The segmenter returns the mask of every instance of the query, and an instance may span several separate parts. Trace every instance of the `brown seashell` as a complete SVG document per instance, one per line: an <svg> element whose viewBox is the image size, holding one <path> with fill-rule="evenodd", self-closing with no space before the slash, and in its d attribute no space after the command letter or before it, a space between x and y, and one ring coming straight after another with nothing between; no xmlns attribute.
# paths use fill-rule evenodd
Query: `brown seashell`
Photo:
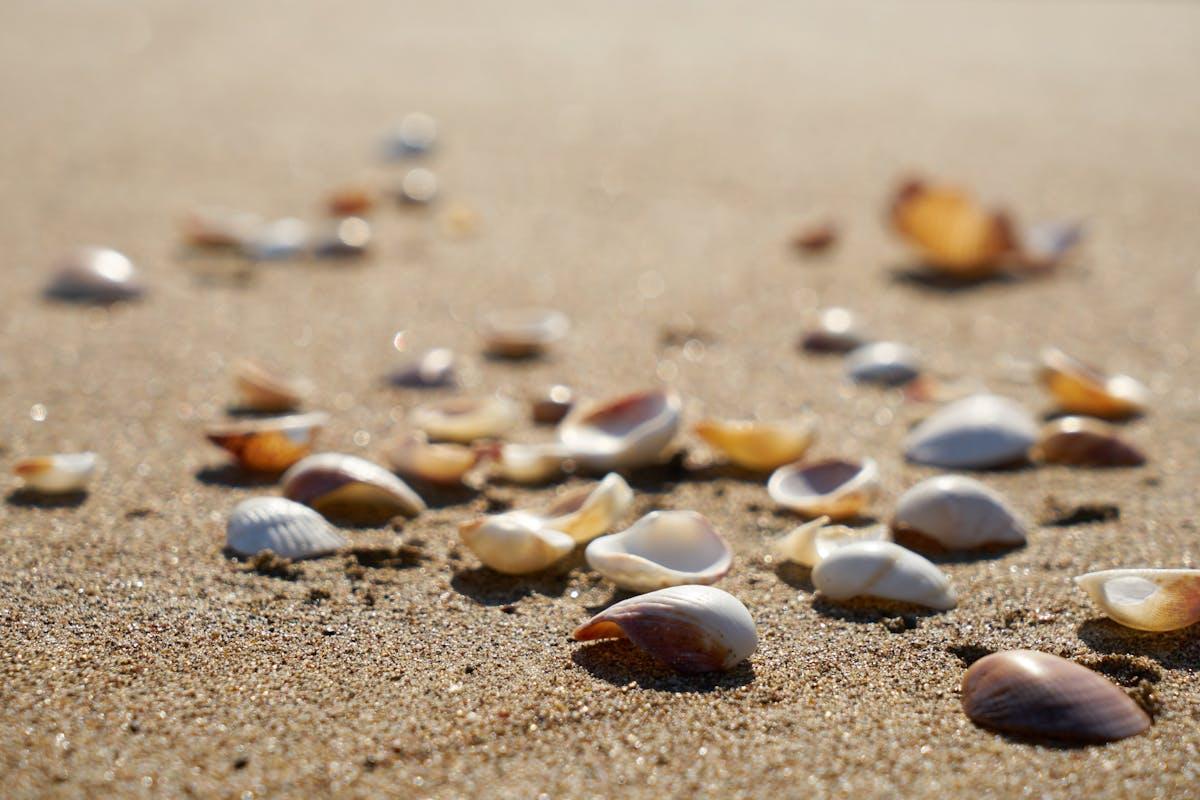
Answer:
<svg viewBox="0 0 1200 800"><path fill-rule="evenodd" d="M897 192L891 204L890 215L892 225L933 269L963 278L978 278L1002 269L1004 260L1015 249L1015 239L1011 226L1005 213L985 209L964 190L947 186L930 186L919 180L905 182Z"/></svg>
<svg viewBox="0 0 1200 800"><path fill-rule="evenodd" d="M366 186L344 186L332 192L327 199L326 205L328 213L335 217L354 217L364 215L372 211L375 205L375 196Z"/></svg>
<svg viewBox="0 0 1200 800"><path fill-rule="evenodd" d="M570 411L574 403L573 393L569 387L560 384L550 387L545 394L532 403L532 418L535 423L541 425L554 425L560 422Z"/></svg>
<svg viewBox="0 0 1200 800"><path fill-rule="evenodd" d="M364 524L381 523L399 515L416 516L427 507L423 499L397 476L380 466L356 456L336 453L323 453L308 457L295 464L281 479L284 496L313 508L329 518Z"/></svg>
<svg viewBox="0 0 1200 800"><path fill-rule="evenodd" d="M1140 466L1146 462L1144 454L1137 448L1120 437L1112 426L1091 418L1074 416L1055 419L1042 427L1037 442L1031 450L1031 458L1036 461L1075 466L1104 468L1111 467Z"/></svg>
<svg viewBox="0 0 1200 800"><path fill-rule="evenodd" d="M808 222L800 228L792 239L793 246L801 251L814 254L824 252L837 243L839 232L837 226L832 221L826 220Z"/></svg>
<svg viewBox="0 0 1200 800"><path fill-rule="evenodd" d="M209 441L227 450L243 468L257 472L278 473L287 469L310 453L317 436L328 420L328 415L320 412L228 423L209 428L205 433Z"/></svg>
<svg viewBox="0 0 1200 800"><path fill-rule="evenodd" d="M976 724L1004 732L1040 738L1082 742L1105 742L1118 740L1144 732L1152 725L1149 715L1119 687L1101 675L1072 661L1045 653L1026 650L1014 650L991 654L974 663L964 675L961 691L964 712Z"/></svg>

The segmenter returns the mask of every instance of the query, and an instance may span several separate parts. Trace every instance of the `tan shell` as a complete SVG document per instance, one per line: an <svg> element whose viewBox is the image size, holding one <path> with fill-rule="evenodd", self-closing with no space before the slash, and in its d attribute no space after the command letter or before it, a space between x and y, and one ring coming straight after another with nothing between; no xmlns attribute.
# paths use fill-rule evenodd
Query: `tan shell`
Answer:
<svg viewBox="0 0 1200 800"><path fill-rule="evenodd" d="M1107 419L1122 419L1145 412L1149 399L1149 392L1142 384L1127 375L1110 375L1055 348L1047 348L1041 355L1042 366L1039 378L1054 397L1059 407L1064 411Z"/></svg>
<svg viewBox="0 0 1200 800"><path fill-rule="evenodd" d="M1103 613L1122 625L1140 630L1159 632L1181 629L1200 621L1200 569L1113 569L1085 574L1075 578L1076 584L1088 594Z"/></svg>
<svg viewBox="0 0 1200 800"><path fill-rule="evenodd" d="M356 456L334 453L324 453L309 456L295 464L281 479L284 496L312 507L327 517L365 524L384 522L398 515L415 516L426 509L424 501L405 483L386 469Z"/></svg>
<svg viewBox="0 0 1200 800"><path fill-rule="evenodd" d="M497 395L478 398L456 398L415 407L410 414L410 422L434 439L462 443L470 443L482 439L499 437L511 430L517 423L519 415L518 409L511 400Z"/></svg>
<svg viewBox="0 0 1200 800"><path fill-rule="evenodd" d="M21 478L27 491L44 494L66 494L85 491L100 459L92 451L82 453L58 454L21 459L14 467L14 474Z"/></svg>
<svg viewBox="0 0 1200 800"><path fill-rule="evenodd" d="M617 473L609 473L600 482L564 493L545 511L541 513L548 526L566 533L574 538L577 543L583 544L611 530L633 505L633 491L625 480Z"/></svg>
<svg viewBox="0 0 1200 800"><path fill-rule="evenodd" d="M1048 463L1088 467L1118 467L1139 466L1145 463L1146 459L1143 453L1133 445L1125 441L1112 426L1090 417L1063 417L1051 421L1042 427L1038 439L1030 454L1033 460Z"/></svg>
<svg viewBox="0 0 1200 800"><path fill-rule="evenodd" d="M233 370L233 379L239 399L239 406L247 410L267 412L289 412L299 407L312 388L304 379L290 375L267 363L254 359L242 359L235 363Z"/></svg>
<svg viewBox="0 0 1200 800"><path fill-rule="evenodd" d="M1012 228L1005 214L983 208L966 191L950 186L930 186L921 181L911 181L901 186L892 202L890 213L893 227L918 254L929 267L954 276L972 278L990 274L1002 268L1004 261L1016 248Z"/></svg>
<svg viewBox="0 0 1200 800"><path fill-rule="evenodd" d="M268 473L282 472L309 454L320 432L328 421L328 413L315 412L304 414L270 418L244 420L211 426L206 432L206 437L213 443L228 451L241 466L249 470Z"/></svg>
<svg viewBox="0 0 1200 800"><path fill-rule="evenodd" d="M696 423L694 430L704 441L735 464L749 470L766 472L798 460L810 447L815 437L816 424L813 418L798 418L776 422L707 419Z"/></svg>
<svg viewBox="0 0 1200 800"><path fill-rule="evenodd" d="M505 480L515 483L535 485L547 482L561 475L566 454L564 448L557 443L537 443L533 444L505 443L494 448L493 472Z"/></svg>
<svg viewBox="0 0 1200 800"><path fill-rule="evenodd" d="M464 543L487 567L506 574L520 575L542 571L559 561L575 549L575 541L570 536L547 526L543 518L523 512L517 511L486 517L461 524L459 530Z"/></svg>
<svg viewBox="0 0 1200 800"><path fill-rule="evenodd" d="M768 482L768 493L776 503L804 515L812 517L827 516L835 520L852 518L865 511L880 492L879 472L875 461L869 458L859 462L834 459L805 464L794 464L782 467L774 472Z"/></svg>
<svg viewBox="0 0 1200 800"><path fill-rule="evenodd" d="M450 443L430 443L423 433L412 433L402 437L387 449L388 460L396 471L404 476L436 484L452 485L461 483L466 475L480 461L480 452L474 448Z"/></svg>

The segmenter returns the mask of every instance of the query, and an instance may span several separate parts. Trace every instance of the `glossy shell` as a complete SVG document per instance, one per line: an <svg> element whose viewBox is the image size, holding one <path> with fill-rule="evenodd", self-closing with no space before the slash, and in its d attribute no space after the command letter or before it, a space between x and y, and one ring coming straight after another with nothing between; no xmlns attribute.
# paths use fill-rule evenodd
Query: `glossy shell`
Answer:
<svg viewBox="0 0 1200 800"><path fill-rule="evenodd" d="M595 539L588 546L585 553L589 565L619 587L630 591L645 592L666 587L688 584L712 584L722 577L731 569L733 555L730 546L702 515L690 511L656 511L645 516L626 531Z"/></svg>
<svg viewBox="0 0 1200 800"><path fill-rule="evenodd" d="M775 502L798 513L812 517L827 516L835 520L851 518L864 512L880 491L878 467L872 459L865 459L861 462L829 460L807 464L794 464L780 468L773 473L768 483L768 493Z"/></svg>
<svg viewBox="0 0 1200 800"><path fill-rule="evenodd" d="M1050 348L1042 352L1041 381L1054 397L1060 409L1068 412L1109 419L1122 419L1144 412L1149 402L1149 391L1140 383L1127 375L1109 375L1098 368L1070 356L1058 349Z"/></svg>
<svg viewBox="0 0 1200 800"><path fill-rule="evenodd" d="M716 451L738 466L748 470L766 472L797 460L809 449L815 437L816 423L812 418L798 418L781 421L727 420L707 419L695 424L694 432Z"/></svg>
<svg viewBox="0 0 1200 800"><path fill-rule="evenodd" d="M233 366L233 379L238 398L238 404L241 409L265 412L287 412L298 408L312 389L307 381L285 373L272 365L253 359L242 359Z"/></svg>
<svg viewBox="0 0 1200 800"><path fill-rule="evenodd" d="M566 533L574 538L577 543L586 543L611 530L627 514L633 503L634 497L633 491L625 480L617 473L611 473L598 483L564 493L542 514L548 526Z"/></svg>
<svg viewBox="0 0 1200 800"><path fill-rule="evenodd" d="M1024 461L1038 434L1038 426L1031 414L1014 401L994 395L978 394L951 403L936 411L912 430L905 441L905 452L908 459L914 462L951 469L983 469L1004 466Z"/></svg>
<svg viewBox="0 0 1200 800"><path fill-rule="evenodd" d="M229 452L240 466L250 470L268 473L282 472L310 454L317 437L328 420L328 414L319 412L281 417L245 420L211 426L206 432L206 437L213 443Z"/></svg>
<svg viewBox="0 0 1200 800"><path fill-rule="evenodd" d="M46 296L54 299L73 302L106 304L140 297L144 291L135 267L128 257L113 249L92 246L78 248L64 255L55 265L53 275L45 290Z"/></svg>
<svg viewBox="0 0 1200 800"><path fill-rule="evenodd" d="M463 542L489 568L507 574L520 575L542 571L559 561L575 549L575 540L566 534L546 526L545 519L520 511L486 517L462 524L459 530Z"/></svg>
<svg viewBox="0 0 1200 800"><path fill-rule="evenodd" d="M1138 448L1123 439L1114 427L1090 417L1063 417L1051 421L1042 427L1030 455L1036 461L1066 465L1099 468L1140 466L1146 462L1146 457Z"/></svg>
<svg viewBox="0 0 1200 800"><path fill-rule="evenodd" d="M1024 525L1001 495L975 479L958 475L946 475L928 479L909 489L899 498L891 526L899 532L915 533L948 550L972 549L990 545L1006 546L1023 544L1026 540Z"/></svg>
<svg viewBox="0 0 1200 800"><path fill-rule="evenodd" d="M21 459L14 467L14 474L21 478L25 489L29 491L44 494L66 494L84 491L97 467L99 459L93 451L84 453L58 454Z"/></svg>
<svg viewBox="0 0 1200 800"><path fill-rule="evenodd" d="M857 348L848 354L845 361L846 374L853 381L859 383L868 383L889 387L901 386L914 380L921 375L918 355L913 349L905 345L893 342L876 342Z"/></svg>
<svg viewBox="0 0 1200 800"><path fill-rule="evenodd" d="M249 557L268 549L280 557L296 560L316 557L333 552L347 544L346 540L330 526L320 514L301 504L279 497L255 497L242 502L235 507L227 522L227 547L239 556Z"/></svg>
<svg viewBox="0 0 1200 800"><path fill-rule="evenodd" d="M822 516L797 527L774 542L771 548L777 558L813 568L837 548L859 541L888 541L891 535L886 526L880 525L859 529L838 525L829 525L830 517Z"/></svg>
<svg viewBox="0 0 1200 800"><path fill-rule="evenodd" d="M831 600L841 601L856 597L870 597L925 606L939 610L948 610L956 606L956 596L947 576L925 558L894 543L885 541L854 542L834 549L814 567L811 578L815 588Z"/></svg>
<svg viewBox="0 0 1200 800"><path fill-rule="evenodd" d="M1075 578L1076 584L1088 594L1099 609L1106 615L1122 625L1140 630L1159 632L1176 630L1200 622L1200 569L1114 569L1085 574Z"/></svg>
<svg viewBox="0 0 1200 800"><path fill-rule="evenodd" d="M334 453L324 453L305 457L281 477L285 497L312 507L328 517L367 524L383 522L397 515L415 516L425 509L425 503L408 485L386 469L356 456Z"/></svg>
<svg viewBox="0 0 1200 800"><path fill-rule="evenodd" d="M681 420L681 400L673 392L658 390L638 393L578 408L565 418L559 428L559 438L570 456L584 469L599 471L644 467L658 462L678 431Z"/></svg>
<svg viewBox="0 0 1200 800"><path fill-rule="evenodd" d="M1015 239L1012 227L1004 214L986 209L980 205L965 191L951 186L932 186L920 181L911 181L901 186L893 200L890 212L893 227L930 268L956 277L973 278L989 274L1001 268L1005 259L1015 248Z"/></svg>

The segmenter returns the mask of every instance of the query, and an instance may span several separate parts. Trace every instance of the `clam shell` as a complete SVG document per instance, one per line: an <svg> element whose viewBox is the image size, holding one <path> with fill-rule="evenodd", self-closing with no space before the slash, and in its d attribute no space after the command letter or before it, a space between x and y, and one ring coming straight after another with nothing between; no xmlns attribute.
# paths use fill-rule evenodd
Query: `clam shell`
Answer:
<svg viewBox="0 0 1200 800"><path fill-rule="evenodd" d="M577 408L562 421L559 430L559 438L570 456L585 470L606 471L617 469L633 469L657 463L677 432L681 422L681 400L674 392L653 389Z"/></svg>
<svg viewBox="0 0 1200 800"><path fill-rule="evenodd" d="M498 437L508 432L518 423L519 412L512 400L498 396L490 396L479 398L456 398L427 404L414 408L410 414L410 422L434 439L463 443L470 443L481 439Z"/></svg>
<svg viewBox="0 0 1200 800"><path fill-rule="evenodd" d="M867 344L869 338L859 318L850 310L839 307L833 307L822 310L819 314L815 325L803 335L800 343L802 348L807 351L821 353L847 353Z"/></svg>
<svg viewBox="0 0 1200 800"><path fill-rule="evenodd" d="M713 448L740 467L755 471L770 471L799 459L810 447L815 437L816 422L811 417L773 422L707 419L699 422L694 427L695 433Z"/></svg>
<svg viewBox="0 0 1200 800"><path fill-rule="evenodd" d="M397 126L390 132L385 141L385 152L389 157L400 158L420 155L429 151L436 143L438 128L436 120L429 115L421 112L411 112L403 117Z"/></svg>
<svg viewBox="0 0 1200 800"><path fill-rule="evenodd" d="M98 456L92 452L61 454L33 457L20 460L14 467L14 473L22 479L25 488L29 491L44 494L66 494L84 491L98 464Z"/></svg>
<svg viewBox="0 0 1200 800"><path fill-rule="evenodd" d="M1149 402L1149 391L1140 383L1127 375L1110 375L1055 348L1047 348L1041 355L1042 366L1039 378L1054 397L1059 407L1065 411L1108 419L1122 419L1144 412Z"/></svg>
<svg viewBox="0 0 1200 800"><path fill-rule="evenodd" d="M544 483L562 474L564 459L566 455L564 448L556 443L525 444L505 443L496 448L493 469L498 476L511 482L523 484L537 484Z"/></svg>
<svg viewBox="0 0 1200 800"><path fill-rule="evenodd" d="M710 586L684 585L659 590L624 600L609 607L575 630L574 638L579 641L613 638L624 638L677 671L691 673L729 670L748 658L757 647L757 635L753 618L743 604L730 594Z"/></svg>
<svg viewBox="0 0 1200 800"><path fill-rule="evenodd" d="M978 481L965 476L946 475L928 479L910 488L899 499L892 522L893 530L919 534L950 550L967 550L989 545L1019 545L1026 541L1024 525L1000 494Z"/></svg>
<svg viewBox="0 0 1200 800"><path fill-rule="evenodd" d="M289 469L282 477L283 492L286 497L312 507L326 516L366 523L381 522L398 515L415 516L426 509L424 501L405 483L389 471L369 461L352 455L333 453L322 453L304 458Z"/></svg>
<svg viewBox="0 0 1200 800"><path fill-rule="evenodd" d="M268 412L285 412L295 410L311 390L307 381L287 374L269 364L253 359L241 359L233 367L233 378L241 409Z"/></svg>
<svg viewBox="0 0 1200 800"><path fill-rule="evenodd" d="M878 468L875 461L868 458L860 462L828 460L806 464L792 464L776 470L768 481L768 493L776 503L804 515L813 517L827 516L835 520L851 518L858 515L866 509L879 493L880 487Z"/></svg>
<svg viewBox="0 0 1200 800"><path fill-rule="evenodd" d="M1074 579L1078 586L1086 592L1105 615L1122 625L1139 630L1159 632L1170 631L1186 627L1200 621L1200 569L1113 569L1085 574Z"/></svg>
<svg viewBox="0 0 1200 800"><path fill-rule="evenodd" d="M109 303L137 298L142 295L144 290L133 264L124 254L109 248L90 246L77 248L61 258L55 266L55 273L44 291L47 296L59 300L88 303Z"/></svg>
<svg viewBox="0 0 1200 800"><path fill-rule="evenodd" d="M544 518L518 511L486 517L462 524L459 530L465 545L489 568L507 574L519 575L541 571L559 561L574 550L576 542L571 536L546 526Z"/></svg>
<svg viewBox="0 0 1200 800"><path fill-rule="evenodd" d="M980 469L1003 466L1023 461L1037 436L1038 426L1031 414L1014 401L994 395L976 394L951 403L936 411L912 430L905 441L906 457L913 462L951 469Z"/></svg>
<svg viewBox="0 0 1200 800"><path fill-rule="evenodd" d="M890 532L886 526L878 525L863 529L856 529L838 525L829 525L830 517L822 516L797 527L774 542L772 548L776 556L783 561L789 561L812 568L837 548L859 541L885 541L890 539Z"/></svg>
<svg viewBox="0 0 1200 800"><path fill-rule="evenodd" d="M572 536L577 543L585 543L611 530L632 506L634 497L633 491L625 480L617 473L610 473L596 484L565 493L542 514L548 526Z"/></svg>
<svg viewBox="0 0 1200 800"><path fill-rule="evenodd" d="M586 547L585 556L590 566L619 587L630 591L645 592L666 587L688 584L711 584L723 577L731 568L733 555L730 546L702 515L691 511L656 511L646 515L627 530L595 539Z"/></svg>
<svg viewBox="0 0 1200 800"><path fill-rule="evenodd" d="M559 384L549 388L543 397L536 399L532 405L532 418L535 423L541 425L556 425L569 413L574 403L573 393L569 387Z"/></svg>
<svg viewBox="0 0 1200 800"><path fill-rule="evenodd" d="M281 557L295 560L316 557L330 553L346 545L347 541L327 523L321 515L304 505L279 497L254 497L238 503L227 521L227 547L236 554L247 558L267 549Z"/></svg>
<svg viewBox="0 0 1200 800"><path fill-rule="evenodd" d="M964 675L961 692L964 711L975 724L1005 732L1036 737L1083 742L1107 742L1142 733L1150 727L1151 721L1146 712L1119 687L1092 670L1057 656L1029 650L1015 650L991 654L974 663Z"/></svg>
<svg viewBox="0 0 1200 800"><path fill-rule="evenodd" d="M516 358L537 355L549 345L565 336L569 328L569 320L563 313L553 310L532 308L528 309L509 309L490 312L483 317L480 324L480 334L484 341L486 351L494 355Z"/></svg>
<svg viewBox="0 0 1200 800"><path fill-rule="evenodd" d="M865 596L920 605L939 610L948 610L956 606L956 596L947 576L928 560L915 553L889 541L865 541L851 543L834 549L815 565L811 578L814 586L831 600L839 601Z"/></svg>
<svg viewBox="0 0 1200 800"><path fill-rule="evenodd" d="M911 181L901 186L892 202L891 219L894 228L917 253L930 268L956 277L974 278L998 271L1015 248L1015 236L1005 214L984 209L965 191L951 186L930 186L921 181Z"/></svg>
<svg viewBox="0 0 1200 800"><path fill-rule="evenodd" d="M911 382L920 376L919 358L913 349L902 344L891 342L876 342L864 345L854 350L846 357L845 366L847 376L855 382L876 384L891 387L900 386Z"/></svg>
<svg viewBox="0 0 1200 800"><path fill-rule="evenodd" d="M402 475L431 483L447 485L460 484L465 476L478 463L480 456L478 451L470 447L456 444L430 443L424 434L414 433L402 437L387 450L387 456L393 468Z"/></svg>
<svg viewBox="0 0 1200 800"><path fill-rule="evenodd" d="M1037 441L1030 454L1034 461L1086 467L1115 467L1140 466L1147 460L1141 451L1123 439L1113 427L1093 418L1085 417L1064 417L1053 420L1042 427Z"/></svg>
<svg viewBox="0 0 1200 800"><path fill-rule="evenodd" d="M314 412L305 414L259 419L252 419L212 426L206 432L206 437L213 443L228 451L242 467L254 471L273 473L282 472L295 464L310 453L318 435L328 421L328 413Z"/></svg>
<svg viewBox="0 0 1200 800"><path fill-rule="evenodd" d="M391 381L394 385L410 388L432 388L449 386L455 384L455 355L452 350L445 348L435 348L424 353L413 361L401 367L392 374Z"/></svg>

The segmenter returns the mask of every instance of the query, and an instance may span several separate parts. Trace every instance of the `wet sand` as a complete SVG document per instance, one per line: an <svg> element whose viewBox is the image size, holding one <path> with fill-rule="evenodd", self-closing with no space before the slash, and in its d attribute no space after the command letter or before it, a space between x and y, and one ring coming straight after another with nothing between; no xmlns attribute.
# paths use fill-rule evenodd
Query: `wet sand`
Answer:
<svg viewBox="0 0 1200 800"><path fill-rule="evenodd" d="M1189 796L1199 776L1200 648L1195 631L1140 635L1103 620L1069 579L1080 572L1123 565L1196 566L1200 423L1198 204L1200 10L1186 4L769 4L754 8L691 4L473 4L470 9L380 2L341 3L12 3L0 36L0 83L9 113L0 129L5 285L0 292L0 462L51 450L96 449L106 464L88 496L55 509L31 505L6 482L0 554L0 773L7 796L745 797L945 795L1099 797ZM620 595L586 569L519 580L488 573L456 543L456 524L489 507L542 503L555 488L436 497L438 507L401 527L350 531L356 547L417 547L419 558L348 554L303 564L292 578L259 575L222 555L225 515L240 499L271 489L244 484L199 433L232 399L227 366L240 355L267 356L317 381L312 407L335 413L325 446L376 458L412 404L451 392L389 388L382 378L400 362L391 338L403 328L413 349L445 345L463 354L463 393L501 390L522 396L559 381L595 397L668 380L689 398L689 415L817 412L823 427L813 455L874 456L884 476L883 518L901 490L936 471L903 463L900 440L927 408L844 382L838 359L803 357L792 345L808 313L837 303L861 310L877 335L917 346L938 376L976 381L1042 412L1051 410L1027 369L1040 347L1053 344L1143 379L1154 391L1152 413L1125 426L1152 458L1146 468L1097 472L1043 467L984 475L1031 523L1029 546L991 558L946 560L961 603L948 613L913 616L815 598L806 571L767 564L768 542L796 521L773 509L761 480L661 472L635 479L638 508L693 508L707 515L736 547L735 569L720 585L746 602L759 625L760 650L730 675L675 676L622 643L573 644L571 629ZM323 192L354 178L395 181L403 169L374 157L384 128L413 108L435 114L445 134L430 164L442 178L443 200L432 210L383 208L376 216L377 249L364 263L265 265L240 282L179 251L177 219L194 205L221 204L276 215L316 216ZM890 185L910 170L959 180L1011 205L1022 219L1083 217L1089 234L1078 264L1049 279L947 290L910 278L911 259L880 223ZM1146 680L1162 705L1150 732L1108 746L1059 749L979 730L962 715L957 689L966 663L983 652L1019 646L1073 657L1132 687ZM152 290L144 302L101 311L43 303L38 293L54 253L86 241L118 247L141 264ZM495 305L552 304L572 316L573 333L547 360L517 365L481 359L470 323ZM786 244L797 220L822 208L842 222L844 238L826 257L801 259ZM1116 504L1119 519L1062 527L1040 524L1049 502ZM456 202L481 215L476 237L448 237L439 219ZM664 330L700 329L703 348L661 344Z"/></svg>

